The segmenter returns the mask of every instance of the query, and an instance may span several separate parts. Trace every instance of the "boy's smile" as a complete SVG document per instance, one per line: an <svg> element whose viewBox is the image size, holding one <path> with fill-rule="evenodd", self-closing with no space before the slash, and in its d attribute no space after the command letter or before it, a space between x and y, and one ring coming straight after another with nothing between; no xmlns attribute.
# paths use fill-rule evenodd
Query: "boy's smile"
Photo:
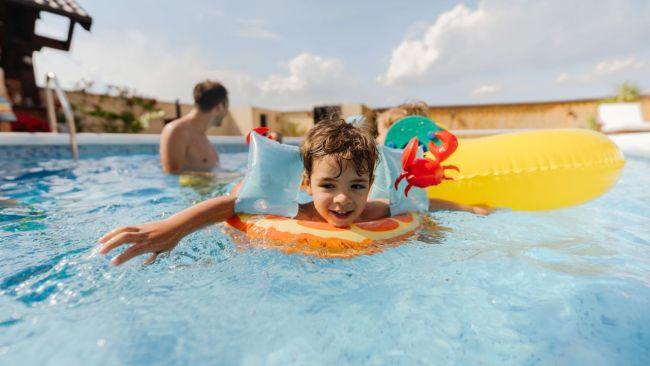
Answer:
<svg viewBox="0 0 650 366"><path fill-rule="evenodd" d="M341 169L333 157L324 157L313 161L311 177L307 180L308 186L307 191L313 196L314 206L319 215L330 224L336 227L348 227L360 217L365 208L370 187L370 180L369 173L359 175L353 165L346 162Z"/></svg>

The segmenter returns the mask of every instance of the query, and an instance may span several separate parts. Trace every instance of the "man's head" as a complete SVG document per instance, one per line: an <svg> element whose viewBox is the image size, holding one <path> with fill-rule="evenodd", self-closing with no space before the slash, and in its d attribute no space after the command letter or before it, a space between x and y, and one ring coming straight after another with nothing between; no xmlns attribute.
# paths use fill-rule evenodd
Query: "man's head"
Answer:
<svg viewBox="0 0 650 366"><path fill-rule="evenodd" d="M305 171L305 182L307 186L307 190L313 197L315 209L328 223L338 227L347 227L359 217L365 208L369 191L373 180L373 173L378 157L378 152L376 144L369 133L340 119L326 119L321 121L310 130L300 149Z"/></svg>
<svg viewBox="0 0 650 366"><path fill-rule="evenodd" d="M228 100L228 93L225 87L219 82L209 80L205 80L195 85L193 93L196 108L198 108L201 112L214 114L212 124L219 127L228 112L229 101Z"/></svg>

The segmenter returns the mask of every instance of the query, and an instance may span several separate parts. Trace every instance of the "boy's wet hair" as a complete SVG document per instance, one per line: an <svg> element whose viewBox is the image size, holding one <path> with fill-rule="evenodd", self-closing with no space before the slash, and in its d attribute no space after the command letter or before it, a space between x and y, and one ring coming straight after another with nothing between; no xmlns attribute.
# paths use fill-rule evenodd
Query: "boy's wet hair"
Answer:
<svg viewBox="0 0 650 366"><path fill-rule="evenodd" d="M343 172L344 163L352 163L358 175L368 174L372 182L375 166L378 160L378 150L375 142L370 132L365 127L357 127L337 117L321 119L310 131L301 145L300 151L304 167L308 178L311 177L314 160L330 156L334 158L340 170L339 175Z"/></svg>
<svg viewBox="0 0 650 366"><path fill-rule="evenodd" d="M227 107L228 93L225 87L219 82L210 80L206 80L196 84L193 91L193 95L196 106L203 112L209 111L222 103Z"/></svg>

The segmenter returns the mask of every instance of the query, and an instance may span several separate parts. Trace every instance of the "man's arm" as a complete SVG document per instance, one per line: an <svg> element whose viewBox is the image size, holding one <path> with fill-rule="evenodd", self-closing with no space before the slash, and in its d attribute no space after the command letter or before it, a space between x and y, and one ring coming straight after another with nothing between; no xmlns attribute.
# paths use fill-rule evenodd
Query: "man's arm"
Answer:
<svg viewBox="0 0 650 366"><path fill-rule="evenodd" d="M185 133L181 127L177 125L167 125L163 130L161 135L160 150L160 154L161 164L164 172L171 174L176 174L180 173L185 163L185 159L188 146L188 140Z"/></svg>

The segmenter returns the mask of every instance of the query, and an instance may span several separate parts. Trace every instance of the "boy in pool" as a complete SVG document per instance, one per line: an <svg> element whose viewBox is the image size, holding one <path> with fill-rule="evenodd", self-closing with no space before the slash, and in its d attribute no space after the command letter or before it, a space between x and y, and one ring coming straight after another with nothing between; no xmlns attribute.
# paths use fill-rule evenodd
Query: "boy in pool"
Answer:
<svg viewBox="0 0 650 366"><path fill-rule="evenodd" d="M373 173L378 157L378 149L370 133L338 119L323 120L310 130L300 149L304 167L304 181L307 192L312 195L314 201L300 206L296 218L302 220L326 222L336 227L347 227L354 223L381 219L391 215L388 202L377 200L368 201L368 196L373 180ZM205 226L227 220L235 214L235 206L236 194L210 199L182 211L166 219L138 225L122 227L109 232L100 239L101 246L98 252L105 254L123 245L132 244L129 248L112 260L113 265L119 265L137 256L147 253L152 253L145 263L152 263L159 253L172 250L183 237ZM444 208L471 211L477 213L471 207L452 206Z"/></svg>

